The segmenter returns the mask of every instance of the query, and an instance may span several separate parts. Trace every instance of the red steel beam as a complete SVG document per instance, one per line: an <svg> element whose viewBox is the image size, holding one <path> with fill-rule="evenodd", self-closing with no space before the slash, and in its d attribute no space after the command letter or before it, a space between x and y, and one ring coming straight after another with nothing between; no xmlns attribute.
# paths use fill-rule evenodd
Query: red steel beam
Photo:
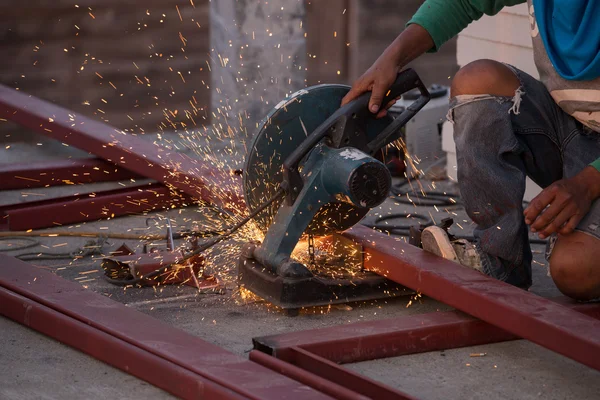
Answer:
<svg viewBox="0 0 600 400"><path fill-rule="evenodd" d="M330 381L289 363L268 355L259 351L254 350L249 353L249 360L257 363L278 373L282 374L316 389L339 400L360 400L369 398Z"/></svg>
<svg viewBox="0 0 600 400"><path fill-rule="evenodd" d="M292 332L276 335L253 338L254 348L276 357L285 357L290 348L297 347L336 363L352 363L389 357L480 345L520 339L516 336L483 321L474 318L458 311L451 311L403 316L389 319L361 322L325 328ZM562 297L559 301L573 309L600 320L600 304L584 304L564 301Z"/></svg>
<svg viewBox="0 0 600 400"><path fill-rule="evenodd" d="M291 347L281 358L288 363L289 363L320 377L356 392L372 399L379 399L414 400L415 397L400 391L344 368L326 359L298 347Z"/></svg>
<svg viewBox="0 0 600 400"><path fill-rule="evenodd" d="M455 263L426 252L399 239L377 232L365 227L356 226L344 235L362 244L365 252L364 267L385 277L451 306L507 331L519 337L524 338L600 371L600 322L592 318L521 289L517 288Z"/></svg>
<svg viewBox="0 0 600 400"><path fill-rule="evenodd" d="M134 179L143 179L141 175L136 174L107 162L96 158L76 159L45 161L44 162L0 164L0 190L13 190L72 184L80 184L100 182L107 182Z"/></svg>
<svg viewBox="0 0 600 400"><path fill-rule="evenodd" d="M239 189L238 178L228 172L220 171L208 165L197 162L185 155L163 147L157 146L131 134L126 133L109 125L83 116L48 102L0 84L0 117L14 122L38 133L86 151L127 170L172 186L197 199L206 201L223 207L236 209L244 205Z"/></svg>
<svg viewBox="0 0 600 400"><path fill-rule="evenodd" d="M130 345L108 334L98 330L81 321L68 317L63 314L4 288L0 287L0 312L7 317L28 327L68 345L112 366L150 383L182 399L199 399L203 398L228 399L247 399L247 398L205 379L198 375L180 366L165 360L160 357Z"/></svg>
<svg viewBox="0 0 600 400"><path fill-rule="evenodd" d="M300 383L173 327L94 292L87 290L77 283L65 280L53 274L11 257L0 254L0 287L74 320L93 328L85 338L88 349L102 342L97 333L106 334L119 341L119 345L105 348L106 358L122 365L133 365L121 350L124 346L131 347L170 362L199 376L202 381L210 382L244 397L255 399L291 399L298 398L325 399L330 397ZM74 346L82 340L80 336L71 334L69 328L50 318L42 325L48 329L58 330L64 343ZM19 315L19 309L28 308L21 303L12 303L1 301L0 313L7 316ZM139 362L139 369L152 368ZM23 320L29 320L27 314ZM48 324L57 326L49 328Z"/></svg>
<svg viewBox="0 0 600 400"><path fill-rule="evenodd" d="M179 207L194 203L190 197L179 195L161 184L151 184L94 193L75 195L52 199L0 206L0 230L23 230L47 228L82 222L133 214L137 214L171 207L175 205Z"/></svg>

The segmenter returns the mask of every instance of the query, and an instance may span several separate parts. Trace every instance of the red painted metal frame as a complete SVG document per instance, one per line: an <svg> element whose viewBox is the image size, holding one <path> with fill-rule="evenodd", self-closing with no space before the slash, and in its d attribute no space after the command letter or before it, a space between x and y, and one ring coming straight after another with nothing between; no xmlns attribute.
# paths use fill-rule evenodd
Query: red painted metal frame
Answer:
<svg viewBox="0 0 600 400"><path fill-rule="evenodd" d="M404 398L394 394L381 392L389 389L377 382L364 382L365 378L337 365L404 355L501 342L520 338L499 328L458 311L419 314L384 320L363 322L319 329L294 332L257 338L253 339L255 350L249 355L258 362L262 359L276 358L281 360L280 364L276 364L277 370L293 376L285 366L301 369L372 398ZM600 318L600 304L580 304L561 298L559 302L572 309L598 319ZM259 358L256 353L265 355Z"/></svg>
<svg viewBox="0 0 600 400"><path fill-rule="evenodd" d="M0 207L0 230L25 230L46 228L125 215L136 214L173 207L173 205L180 207L193 204L193 200L189 197L176 194L171 190L160 184L150 184L89 194L74 195L65 197L9 205Z"/></svg>
<svg viewBox="0 0 600 400"><path fill-rule="evenodd" d="M332 396L339 399L368 399L413 400L415 397L392 388L346 369L340 367L334 363L294 346L286 353L286 357L276 358L256 350L252 351L249 356L251 360L299 381L315 387Z"/></svg>
<svg viewBox="0 0 600 400"><path fill-rule="evenodd" d="M336 363L344 364L397 356L480 345L520 339L519 337L494 326L458 311L451 311L403 316L390 319L360 322L331 327L253 338L254 348L279 358L287 359L291 348L298 348ZM580 304L561 298L559 302L572 309L600 320L600 304Z"/></svg>
<svg viewBox="0 0 600 400"><path fill-rule="evenodd" d="M341 385L334 383L294 365L290 363L268 355L264 353L255 350L250 352L249 359L270 369L276 372L281 373L297 381L316 388L324 393L341 400L347 400L366 399L366 397Z"/></svg>
<svg viewBox="0 0 600 400"><path fill-rule="evenodd" d="M64 343L83 351L175 394L188 398L199 392L208 397L266 399L307 398L323 399L331 397L271 370L227 351L125 306L108 298L85 289L79 284L65 280L53 274L6 255L0 255L0 314L50 335ZM167 376L178 377L191 385L188 392L178 386L182 385L181 380L167 381Z"/></svg>
<svg viewBox="0 0 600 400"><path fill-rule="evenodd" d="M345 236L362 244L365 252L364 259L365 268L498 327L519 337L524 338L595 369L600 370L600 322L599 321L544 298L494 279L478 272L426 252L399 239L377 232L365 227L358 226L345 233Z"/></svg>
<svg viewBox="0 0 600 400"><path fill-rule="evenodd" d="M415 397L392 388L344 368L328 360L298 347L293 347L281 357L287 362L309 371L332 382L342 385L367 397L373 399L389 399L406 400L415 399Z"/></svg>
<svg viewBox="0 0 600 400"><path fill-rule="evenodd" d="M99 182L108 182L135 179L143 179L142 176L129 171L97 158L74 159L14 164L0 164L0 190L13 190L72 184L81 184Z"/></svg>
<svg viewBox="0 0 600 400"><path fill-rule="evenodd" d="M14 122L38 133L86 151L130 171L174 187L191 196L223 207L236 209L245 206L239 191L238 178L231 174L216 170L206 164L196 162L185 155L150 143L132 134L128 134L104 123L74 113L66 109L0 84L0 117Z"/></svg>
<svg viewBox="0 0 600 400"><path fill-rule="evenodd" d="M187 369L137 347L128 345L119 339L104 332L96 329L81 321L74 319L21 295L0 287L0 313L9 318L19 323L77 349L99 360L148 382L182 399L198 399L202 398L229 399L247 399L247 398L219 385L207 380ZM119 353L119 357L115 357L115 353Z"/></svg>

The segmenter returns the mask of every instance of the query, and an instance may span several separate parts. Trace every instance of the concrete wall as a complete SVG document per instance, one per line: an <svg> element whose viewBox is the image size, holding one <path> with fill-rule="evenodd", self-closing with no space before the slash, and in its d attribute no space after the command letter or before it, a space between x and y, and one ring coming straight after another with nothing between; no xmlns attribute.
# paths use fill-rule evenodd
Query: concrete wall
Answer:
<svg viewBox="0 0 600 400"><path fill-rule="evenodd" d="M212 99L212 109L221 125L214 129L233 130L230 134L246 136L252 135L257 122L264 117L270 109L289 94L305 86L305 71L306 51L303 25L304 15L304 0L280 0L274 1L252 0L219 0L210 2L211 33Z"/></svg>
<svg viewBox="0 0 600 400"><path fill-rule="evenodd" d="M185 113L191 112L199 122L209 115L210 81L207 63L209 50L209 0L194 0L194 6L190 1L172 0L25 0L3 0L0 4L0 51L4 58L0 66L0 83L11 86L90 116L105 120L118 127L136 132L155 131L159 125L170 125L166 117L172 122L181 121L191 124Z"/></svg>
<svg viewBox="0 0 600 400"><path fill-rule="evenodd" d="M405 25L423 2L423 0L352 0L351 4L355 22L351 27L351 43L350 47L352 60L350 76L351 80L359 76L376 60L383 51L402 31ZM458 68L456 61L456 38L443 45L437 54L425 54L409 65L415 69L426 84L434 83L447 84Z"/></svg>

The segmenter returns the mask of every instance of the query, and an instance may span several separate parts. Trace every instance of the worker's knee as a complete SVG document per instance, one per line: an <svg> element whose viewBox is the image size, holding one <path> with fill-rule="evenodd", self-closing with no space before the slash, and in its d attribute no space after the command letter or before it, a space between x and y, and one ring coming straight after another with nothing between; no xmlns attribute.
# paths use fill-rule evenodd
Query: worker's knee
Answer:
<svg viewBox="0 0 600 400"><path fill-rule="evenodd" d="M498 96L514 96L515 92L520 87L520 82L516 75L510 68L499 62L485 59L475 61L468 64L459 70L456 74L452 82L451 91L451 97L462 95L475 95L486 94Z"/></svg>
<svg viewBox="0 0 600 400"><path fill-rule="evenodd" d="M597 240L582 233L576 232L570 235L561 237L557 242L550 258L550 273L558 289L565 295L577 300L589 300L600 297L600 275L599 271L600 267L597 262L598 254L590 254L597 251L594 247L590 247L588 241L597 241Z"/></svg>

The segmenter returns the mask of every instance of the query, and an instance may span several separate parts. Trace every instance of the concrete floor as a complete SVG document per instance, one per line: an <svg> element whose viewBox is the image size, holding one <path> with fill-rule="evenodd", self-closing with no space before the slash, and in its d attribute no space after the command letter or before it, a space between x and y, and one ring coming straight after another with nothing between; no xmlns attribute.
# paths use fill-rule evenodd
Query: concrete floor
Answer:
<svg viewBox="0 0 600 400"><path fill-rule="evenodd" d="M421 398L432 400L459 399L513 399L528 400L539 399L552 400L575 399L600 399L599 372L585 367L575 362L527 341L521 340L490 345L405 356L354 364L347 367L373 379L384 382ZM470 357L477 353L486 353L485 357Z"/></svg>
<svg viewBox="0 0 600 400"><path fill-rule="evenodd" d="M238 241L229 241L209 254L213 271L226 281L226 294L200 294L190 287L173 287L125 289L111 285L102 279L100 265L101 255L80 260L34 260L30 262L48 269L65 278L79 282L86 287L245 357L252 347L251 337L413 314L448 310L447 306L425 298L407 307L410 297L304 310L298 317L293 318L257 299L242 298L236 286L235 251ZM507 343L423 354L358 363L348 367L391 386L399 387L421 399L464 399L589 399L600 398L600 373L525 341ZM0 398L45 399L115 398L126 399L151 398L168 398L167 394L134 378L5 319L0 319ZM164 232L164 218L168 216L175 228L191 226L193 220L206 227L210 226L211 210L191 208L154 214L161 226L146 227L146 216L133 216L58 228L54 230L136 233ZM447 209L394 204L391 200L372 213L405 212L430 214L435 220L451 215L462 228L454 226L455 233L469 234L473 227L459 205ZM559 294L548 275L541 245L535 245L534 284L532 291L543 296L555 296ZM71 252L84 245L88 239L52 237L39 239L40 247L7 253L13 255L27 252ZM46 197L109 188L110 183L92 187L69 186L57 188L28 190ZM37 200L40 196L25 195L19 191L0 192L0 204ZM124 241L109 239L102 249L104 254L119 247ZM17 239L0 241L0 249L24 244ZM452 192L456 190L451 183L436 183L438 188ZM138 241L126 241L129 246L141 252L142 243ZM470 353L487 353L485 357L471 358ZM36 149L19 149L28 153ZM6 159L0 151L0 159Z"/></svg>
<svg viewBox="0 0 600 400"><path fill-rule="evenodd" d="M43 335L5 318L0 316L0 330L2 337L0 341L0 399L22 400L41 399L47 400L78 399L98 400L111 399L135 399L140 398L151 400L174 399L169 394L149 384Z"/></svg>

